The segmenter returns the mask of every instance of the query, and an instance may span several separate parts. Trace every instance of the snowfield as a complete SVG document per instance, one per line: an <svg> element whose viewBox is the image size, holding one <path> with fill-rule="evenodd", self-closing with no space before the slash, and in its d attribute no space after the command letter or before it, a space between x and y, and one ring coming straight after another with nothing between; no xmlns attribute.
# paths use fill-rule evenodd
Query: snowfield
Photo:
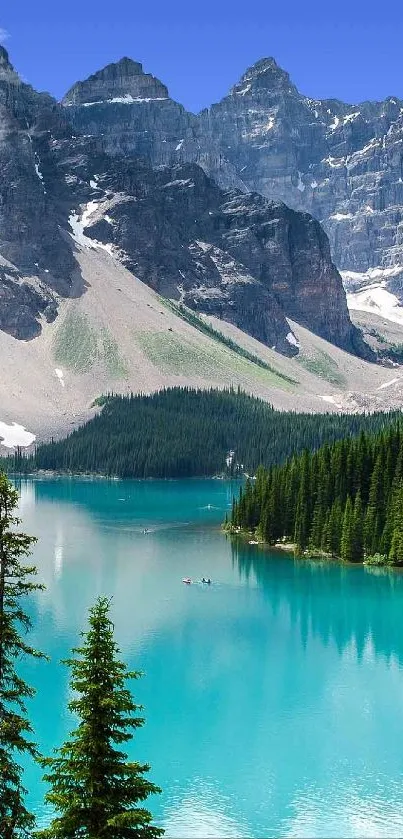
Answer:
<svg viewBox="0 0 403 839"><path fill-rule="evenodd" d="M388 280L403 274L403 266L394 266L390 268L375 268L363 273L348 271L341 272L347 297L348 308L352 311L358 311L367 312L378 315L396 324L403 325L403 305L397 296L388 290Z"/></svg>
<svg viewBox="0 0 403 839"><path fill-rule="evenodd" d="M24 447L30 446L36 440L36 435L28 431L21 425L14 422L10 425L0 421L0 431L1 445L7 448Z"/></svg>

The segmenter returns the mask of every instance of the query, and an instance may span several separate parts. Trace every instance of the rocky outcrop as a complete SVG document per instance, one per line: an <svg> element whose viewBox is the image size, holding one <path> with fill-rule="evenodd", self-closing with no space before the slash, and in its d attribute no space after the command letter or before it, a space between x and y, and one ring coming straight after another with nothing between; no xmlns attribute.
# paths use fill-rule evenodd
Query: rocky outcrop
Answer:
<svg viewBox="0 0 403 839"><path fill-rule="evenodd" d="M170 99L166 86L153 76L144 72L140 63L125 58L117 63L109 65L86 80L73 85L62 101L68 120L75 130L101 139L104 151L111 155L130 154L145 156L155 165L166 165L170 163L180 141L187 136L192 137L192 125L196 121L182 106Z"/></svg>

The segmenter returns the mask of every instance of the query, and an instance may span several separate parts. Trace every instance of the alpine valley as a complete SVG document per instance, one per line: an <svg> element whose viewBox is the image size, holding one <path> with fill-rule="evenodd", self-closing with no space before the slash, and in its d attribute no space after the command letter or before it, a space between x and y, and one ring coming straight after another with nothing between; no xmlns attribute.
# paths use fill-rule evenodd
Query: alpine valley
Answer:
<svg viewBox="0 0 403 839"><path fill-rule="evenodd" d="M270 57L251 66L223 100L195 116L169 97L168 88L128 57L73 85L60 104L46 93L39 93L19 78L4 47L0 47L0 361L2 366L0 432L6 446L61 435L95 413L94 400L104 392L150 392L166 386L225 387L232 385L264 398L278 408L322 412L393 408L401 406L402 369L398 366L403 318L403 103L397 99L353 105L334 100L317 101L300 94L286 73Z"/></svg>

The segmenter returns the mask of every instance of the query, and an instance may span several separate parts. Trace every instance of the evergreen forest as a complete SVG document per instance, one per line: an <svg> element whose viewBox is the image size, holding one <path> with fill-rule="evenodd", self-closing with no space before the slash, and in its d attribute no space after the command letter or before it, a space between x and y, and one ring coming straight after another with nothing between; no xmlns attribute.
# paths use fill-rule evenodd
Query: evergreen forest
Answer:
<svg viewBox="0 0 403 839"><path fill-rule="evenodd" d="M281 465L273 465L269 469L259 468L254 482L248 480L233 505L229 528L236 531L240 530L255 531L259 539L271 544L292 542L298 552L321 552L349 562L365 562L375 565L403 565L403 424L398 419L393 425L372 434L363 431L356 437L345 438L331 444L326 443L315 452L304 451Z"/></svg>
<svg viewBox="0 0 403 839"><path fill-rule="evenodd" d="M306 449L313 450L344 437L356 436L361 430L375 432L387 427L397 418L398 413L377 413L369 415L309 414L278 411L262 400L232 389L221 391L213 389L206 391L183 388L171 388L149 395L109 396L100 401L104 405L99 414L64 439L38 445L34 455L26 457L19 452L1 463L7 472L31 472L38 469L75 473L94 473L125 478L183 478L196 476L235 475L245 472L254 474L260 463L268 466L284 462L287 458Z"/></svg>

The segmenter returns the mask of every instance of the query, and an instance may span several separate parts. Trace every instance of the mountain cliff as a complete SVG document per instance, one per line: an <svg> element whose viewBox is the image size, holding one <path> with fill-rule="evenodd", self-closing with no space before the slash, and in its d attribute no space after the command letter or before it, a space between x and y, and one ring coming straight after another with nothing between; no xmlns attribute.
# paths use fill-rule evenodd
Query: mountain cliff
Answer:
<svg viewBox="0 0 403 839"><path fill-rule="evenodd" d="M19 79L2 48L0 82L1 125L0 154L2 163L0 236L2 312L0 326L17 338L32 338L40 332L42 319L53 320L62 299L83 294L87 291L74 256L74 241L86 248L104 249L151 288L192 308L227 321L289 356L298 353L298 343L285 318L291 317L342 348L366 355L368 351L350 320L341 279L330 258L328 240L317 221L258 194L224 190L196 162L176 161L181 140L174 137L186 128L189 141L198 143L199 122L169 98L166 87L152 76L143 72L141 64L125 59L74 85L60 107L48 94L39 94ZM215 158L214 141L208 153L212 169Z"/></svg>
<svg viewBox="0 0 403 839"><path fill-rule="evenodd" d="M75 265L70 249L61 236L55 216L52 199L47 193L41 166L40 149L44 137L60 129L60 117L56 102L47 94L38 94L29 86L22 83L10 63L6 50L0 46L0 308L0 327L19 338L32 338L41 330L37 319L42 312L48 320L54 318L56 313L56 294L69 294L72 273Z"/></svg>
<svg viewBox="0 0 403 839"><path fill-rule="evenodd" d="M258 62L248 70L223 100L200 114L200 131L214 139L219 136L227 157L237 170L248 188L282 200L294 208L312 213L323 225L329 236L333 257L339 268L363 273L372 268L403 264L402 214L403 200L403 101L391 97L382 102L347 104L337 100L315 100L301 94L273 58L268 58Z"/></svg>
<svg viewBox="0 0 403 839"><path fill-rule="evenodd" d="M349 291L369 287L373 292L370 305L376 309L379 289L395 295L398 304L403 298L403 102L394 96L381 102L347 103L334 99L318 100L300 93L286 72L271 58L265 58L249 68L224 98L195 117L169 98L167 89L153 79L152 95L144 97L136 85L128 96L123 83L106 93L98 94L99 73L87 80L84 99L77 100L75 85L62 103L70 110L69 119L77 130L104 138L105 147L112 155L122 151L144 154L155 165L195 162L223 188L258 192L271 199L283 201L293 209L309 213L319 220L329 237L332 257L339 269L346 273L345 281ZM139 83L140 65L124 59L122 66ZM100 72L118 74L119 63ZM378 271L374 288L373 270Z"/></svg>

